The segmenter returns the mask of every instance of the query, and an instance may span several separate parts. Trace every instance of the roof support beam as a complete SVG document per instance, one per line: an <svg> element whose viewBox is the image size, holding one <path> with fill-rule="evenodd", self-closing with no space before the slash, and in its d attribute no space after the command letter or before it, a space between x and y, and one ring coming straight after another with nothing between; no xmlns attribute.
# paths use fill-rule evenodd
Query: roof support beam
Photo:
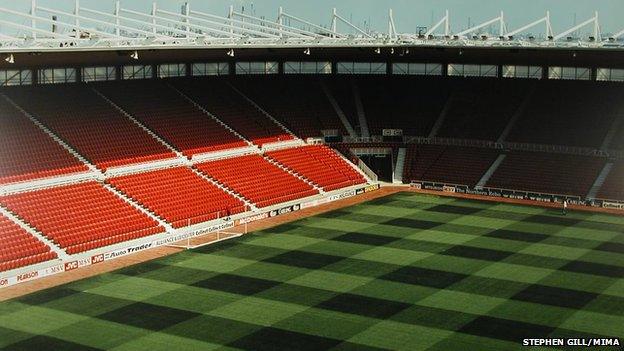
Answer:
<svg viewBox="0 0 624 351"><path fill-rule="evenodd" d="M342 22L350 27L364 36L368 38L371 38L372 36L349 21L337 14L336 8L333 9L332 20L332 31L336 32L337 22L338 20Z"/></svg>
<svg viewBox="0 0 624 351"><path fill-rule="evenodd" d="M131 32L138 34L141 34L152 37L152 33L150 32L127 26L121 24L117 25L113 23L88 17L82 16L81 14L80 18L84 21L87 21L111 27L114 27L120 30L122 29ZM50 13L66 16L72 18L76 16L73 14L43 7L37 7L38 10L44 11ZM113 17L117 17L118 20L123 18L122 17L113 15L106 14L99 11L91 10L84 8L83 7L82 11L87 12L94 12L97 14L103 14L107 16ZM83 30L88 31L92 29L90 29L86 28ZM123 35L118 37L123 38Z"/></svg>
<svg viewBox="0 0 624 351"><path fill-rule="evenodd" d="M393 16L393 10L391 9L389 9L389 17L388 15L389 20L388 24L389 26L388 31L388 35L391 39L395 39L397 36L394 19Z"/></svg>
<svg viewBox="0 0 624 351"><path fill-rule="evenodd" d="M500 36L504 35L503 30L504 32L504 19L502 11L501 14L497 17L490 20L482 23L473 27L460 32L455 35L460 36L465 36L465 35L476 31L480 29L488 26L494 23L499 22L500 24L500 29L501 33L499 33Z"/></svg>
<svg viewBox="0 0 624 351"><path fill-rule="evenodd" d="M318 34L308 31L284 25L285 24L279 25L279 23L256 17L240 13L233 11L231 14L233 19L235 17L239 17L242 19L246 19L258 22L259 24L252 23L240 20L234 20L239 24L248 26L252 25L263 30L269 29L279 34L298 37L318 37Z"/></svg>
<svg viewBox="0 0 624 351"><path fill-rule="evenodd" d="M222 35L227 38L243 38L243 35L241 35L234 33L235 27L231 27L228 25L223 25L217 22L188 15L182 15L171 12L165 10L159 9L158 13L170 16L176 16L195 21L200 22L206 23L212 25L219 25L222 27L226 27L231 29L228 31L217 29L212 27L200 26L205 30L214 34ZM198 28L200 27L197 25L192 25ZM188 11L191 13L195 11Z"/></svg>
<svg viewBox="0 0 624 351"><path fill-rule="evenodd" d="M445 16L437 23L428 30L425 34L425 36L427 36L432 35L443 23L444 25L444 35L447 36L450 34L449 13L448 9L445 12Z"/></svg>
<svg viewBox="0 0 624 351"><path fill-rule="evenodd" d="M525 31L538 25L542 23L546 23L546 36L553 36L552 29L550 23L550 16L548 11L547 10L546 16L528 24L512 31L505 34L509 37L512 37L517 34Z"/></svg>
<svg viewBox="0 0 624 351"><path fill-rule="evenodd" d="M38 33L45 34L53 37L54 38L70 39L71 40L75 39L75 38L65 35L58 33L54 33L54 32L31 27L11 22L10 21L0 20L0 24L2 24L19 29L22 29L32 31ZM0 11L2 10L1 8Z"/></svg>
<svg viewBox="0 0 624 351"><path fill-rule="evenodd" d="M300 18L292 15L285 12L281 12L281 17L289 18L290 19L313 28L321 33L324 33L331 36L333 38L337 38L344 37L343 35L337 32L336 32L335 28L331 30L327 29Z"/></svg>
<svg viewBox="0 0 624 351"><path fill-rule="evenodd" d="M595 12L595 16L565 31L559 34L554 37L554 40L558 40L565 37L571 33L577 30L592 23L594 23L594 37L596 40L600 40L600 33L598 19L598 12Z"/></svg>
<svg viewBox="0 0 624 351"><path fill-rule="evenodd" d="M114 38L122 38L110 33L100 31L93 29L84 29L75 26L75 22L72 24L64 22L57 20L52 20L48 18L43 17L33 16L15 11L8 9L0 8L0 12L4 12L18 16L34 19L38 21L52 24L69 28L76 30L76 37L66 36L73 38L80 39L79 34L82 32L96 33L105 37ZM45 8L37 8L45 12ZM54 31L49 33L55 33Z"/></svg>

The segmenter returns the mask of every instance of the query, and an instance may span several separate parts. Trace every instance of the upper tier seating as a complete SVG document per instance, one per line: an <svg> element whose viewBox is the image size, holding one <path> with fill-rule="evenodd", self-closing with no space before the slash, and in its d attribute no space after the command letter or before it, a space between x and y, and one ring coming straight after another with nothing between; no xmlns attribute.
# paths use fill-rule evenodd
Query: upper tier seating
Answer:
<svg viewBox="0 0 624 351"><path fill-rule="evenodd" d="M553 194L571 195L585 197L605 164L605 160L601 158L560 154L552 154L529 152L510 152L488 181L487 186L498 188Z"/></svg>
<svg viewBox="0 0 624 351"><path fill-rule="evenodd" d="M616 130L612 140L611 141L610 145L608 145L608 148L616 150L620 150L624 149L624 113L620 114L622 115L616 115L615 119L616 118L619 118L621 120L619 126L620 127Z"/></svg>
<svg viewBox="0 0 624 351"><path fill-rule="evenodd" d="M333 150L326 146L322 145L310 145L306 146L269 152L268 151L267 156L309 180L320 187L325 191L329 191L353 185L365 183L365 178L353 168Z"/></svg>
<svg viewBox="0 0 624 351"><path fill-rule="evenodd" d="M22 87L14 89L7 89L6 93L19 105L32 114L40 121L73 147L82 155L103 170L113 167L174 157L173 153L94 92L85 84L72 84L70 85L47 85Z"/></svg>
<svg viewBox="0 0 624 351"><path fill-rule="evenodd" d="M190 158L195 154L246 146L247 143L206 114L164 83L160 81L147 81L135 80L100 84L97 88L126 111L138 119L153 131ZM127 93L132 90L132 94Z"/></svg>
<svg viewBox="0 0 624 351"><path fill-rule="evenodd" d="M624 201L624 162L619 162L615 163L604 183L600 189L597 195L598 198L616 200Z"/></svg>
<svg viewBox="0 0 624 351"><path fill-rule="evenodd" d="M320 79L325 83L333 97L336 101L347 119L356 132L360 131L360 123L357 111L352 83L353 80L346 76L340 76L336 77L321 77Z"/></svg>
<svg viewBox="0 0 624 351"><path fill-rule="evenodd" d="M196 79L184 79L172 81L175 86L200 105L234 130L255 144L260 146L266 143L288 140L292 140L294 137L286 132L278 125L241 96L235 91L224 81L220 79L208 79L198 78Z"/></svg>
<svg viewBox="0 0 624 351"><path fill-rule="evenodd" d="M382 135L382 129L393 128L403 129L404 135L417 136L427 136L438 118L450 94L450 86L443 79L424 77L426 78L402 77L398 76L390 77L361 77L356 83L359 87L361 98L371 135Z"/></svg>
<svg viewBox="0 0 624 351"><path fill-rule="evenodd" d="M176 228L225 217L246 211L246 207L241 201L194 173L191 169L184 167L179 167L135 174L109 179L109 183L135 201L153 212Z"/></svg>
<svg viewBox="0 0 624 351"><path fill-rule="evenodd" d="M33 123L30 119L4 99L0 97L0 184L34 179L78 172L87 171L88 167L82 163Z"/></svg>
<svg viewBox="0 0 624 351"><path fill-rule="evenodd" d="M476 185L498 156L498 151L489 149L477 148L465 148L452 146L430 145L412 145L407 146L406 154L403 181L407 183L411 181L426 181L473 186Z"/></svg>
<svg viewBox="0 0 624 351"><path fill-rule="evenodd" d="M452 92L447 102L448 106L444 120L436 136L446 138L474 139L496 141L515 112L529 93L532 80L473 79L469 78L449 79L452 88Z"/></svg>
<svg viewBox="0 0 624 351"><path fill-rule="evenodd" d="M328 129L337 129L340 135L347 134L343 126L317 80L309 77L293 76L285 77L273 77L262 79L251 79L235 81L238 88L270 114L277 119L298 136L302 138L322 136L321 130Z"/></svg>
<svg viewBox="0 0 624 351"><path fill-rule="evenodd" d="M318 194L317 190L313 189L310 185L272 164L259 155L249 155L239 157L208 162L194 165L198 170L233 190L249 201L260 207L264 207Z"/></svg>
<svg viewBox="0 0 624 351"><path fill-rule="evenodd" d="M570 81L540 81L529 103L509 135L506 141L530 143L588 147L596 148L600 147L608 131L612 126L615 116L621 115L620 103L624 98L621 86L605 83Z"/></svg>
<svg viewBox="0 0 624 351"><path fill-rule="evenodd" d="M0 272L9 270L50 260L57 258L57 254L49 249L51 248L42 242L5 216L0 213Z"/></svg>
<svg viewBox="0 0 624 351"><path fill-rule="evenodd" d="M158 233L165 232L163 228L155 221L106 189L96 182L88 182L79 184L57 187L0 197L0 203L35 228L70 254L82 252L109 245Z"/></svg>

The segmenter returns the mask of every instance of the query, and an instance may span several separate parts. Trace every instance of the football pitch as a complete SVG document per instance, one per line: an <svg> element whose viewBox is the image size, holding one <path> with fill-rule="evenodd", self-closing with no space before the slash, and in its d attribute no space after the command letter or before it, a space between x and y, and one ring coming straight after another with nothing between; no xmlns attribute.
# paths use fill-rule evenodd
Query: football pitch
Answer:
<svg viewBox="0 0 624 351"><path fill-rule="evenodd" d="M573 212L564 217L558 210L405 193L401 193L293 222L192 251L188 251L0 303L0 350L184 350L239 349L262 350L362 350L391 349L414 350L526 350L522 338L556 338L624 337L624 217L590 213Z"/></svg>

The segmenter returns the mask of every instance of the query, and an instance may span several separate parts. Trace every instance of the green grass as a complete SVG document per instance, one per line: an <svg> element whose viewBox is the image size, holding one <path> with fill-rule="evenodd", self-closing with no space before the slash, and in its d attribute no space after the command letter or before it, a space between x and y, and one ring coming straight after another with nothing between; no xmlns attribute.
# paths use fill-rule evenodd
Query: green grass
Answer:
<svg viewBox="0 0 624 351"><path fill-rule="evenodd" d="M563 216L556 210L402 193L283 225L212 246L185 252L0 303L0 350L41 350L104 349L120 350L303 349L369 350L379 349L416 350L520 350L522 337L624 337L624 217L575 212Z"/></svg>

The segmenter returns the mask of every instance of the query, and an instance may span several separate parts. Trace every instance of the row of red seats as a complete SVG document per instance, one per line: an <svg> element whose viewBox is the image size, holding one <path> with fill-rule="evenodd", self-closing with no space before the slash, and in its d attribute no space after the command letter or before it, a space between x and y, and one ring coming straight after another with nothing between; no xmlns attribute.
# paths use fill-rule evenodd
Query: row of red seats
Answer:
<svg viewBox="0 0 624 351"><path fill-rule="evenodd" d="M87 166L83 164L32 122L20 111L0 97L0 165L0 184L3 184L65 174L89 170Z"/></svg>
<svg viewBox="0 0 624 351"><path fill-rule="evenodd" d="M143 230L151 232L164 232L157 222L112 193L96 182L86 182L77 184L39 190L0 197L0 203L39 231L62 248L73 247L83 244L96 243L93 247L107 246L105 239L119 236Z"/></svg>
<svg viewBox="0 0 624 351"><path fill-rule="evenodd" d="M53 259L57 257L56 253L51 251L50 247L45 244L19 226L4 215L0 215L0 271L4 271L21 267Z"/></svg>
<svg viewBox="0 0 624 351"><path fill-rule="evenodd" d="M472 186L476 185L499 155L499 151L490 149L435 145L422 145L412 144L407 147L403 178L404 182L409 182L414 180L423 181L427 181L466 185Z"/></svg>
<svg viewBox="0 0 624 351"><path fill-rule="evenodd" d="M173 153L143 130L84 84L74 84L70 85L47 85L22 87L6 90L6 94L19 105L32 114L86 158L92 162L100 169L105 170L111 167L174 157Z"/></svg>
<svg viewBox="0 0 624 351"><path fill-rule="evenodd" d="M57 258L57 254L54 252L46 252L31 256L19 258L11 261L0 262L0 272L14 269L52 260Z"/></svg>
<svg viewBox="0 0 624 351"><path fill-rule="evenodd" d="M333 190L352 185L366 183L365 178L352 167L333 150L325 145L310 145L301 147L268 152L267 156L311 181L327 191Z"/></svg>
<svg viewBox="0 0 624 351"><path fill-rule="evenodd" d="M249 155L239 157L213 161L194 165L197 169L231 189L259 207L264 207L305 197L314 195L318 193L315 189L303 181L272 164L259 155Z"/></svg>
<svg viewBox="0 0 624 351"><path fill-rule="evenodd" d="M598 193L598 198L609 199L624 200L624 162L621 161L614 164L609 174L606 178L603 184Z"/></svg>
<svg viewBox="0 0 624 351"><path fill-rule="evenodd" d="M176 87L185 93L211 113L230 127L255 144L261 146L266 143L293 139L293 136L285 132L282 128L269 118L263 114L254 106L232 89L225 81L218 79L209 79L198 78L194 79L188 79L178 80L173 83Z"/></svg>
<svg viewBox="0 0 624 351"><path fill-rule="evenodd" d="M561 145L600 148L607 135L617 119L621 118L621 108L619 103L624 97L621 87L616 84L605 84L600 82L557 80L541 80L536 83L534 93L530 96L530 100L509 134L507 141L528 143ZM622 148L622 139L614 138L613 143L606 148Z"/></svg>
<svg viewBox="0 0 624 351"><path fill-rule="evenodd" d="M407 76L359 76L353 79L354 84L360 92L360 97L369 130L371 135L381 135L383 129L402 129L404 135L415 136L426 136L430 131L445 105L454 85L438 78ZM359 120L355 115L354 120Z"/></svg>
<svg viewBox="0 0 624 351"><path fill-rule="evenodd" d="M190 158L195 154L218 151L233 148L246 146L245 142L184 98L174 90L162 82L134 80L136 81L107 82L99 84L96 88L105 94L126 111L131 114L149 128ZM126 92L132 91L133 95Z"/></svg>
<svg viewBox="0 0 624 351"><path fill-rule="evenodd" d="M516 151L508 153L505 159L494 173L486 185L491 187L543 193L571 195L585 197L605 164L605 159L593 157Z"/></svg>
<svg viewBox="0 0 624 351"><path fill-rule="evenodd" d="M246 208L244 203L196 174L191 169L184 167L172 168L112 178L107 181L116 188L143 206L148 208L153 212L176 228L184 226L202 221L244 212Z"/></svg>

